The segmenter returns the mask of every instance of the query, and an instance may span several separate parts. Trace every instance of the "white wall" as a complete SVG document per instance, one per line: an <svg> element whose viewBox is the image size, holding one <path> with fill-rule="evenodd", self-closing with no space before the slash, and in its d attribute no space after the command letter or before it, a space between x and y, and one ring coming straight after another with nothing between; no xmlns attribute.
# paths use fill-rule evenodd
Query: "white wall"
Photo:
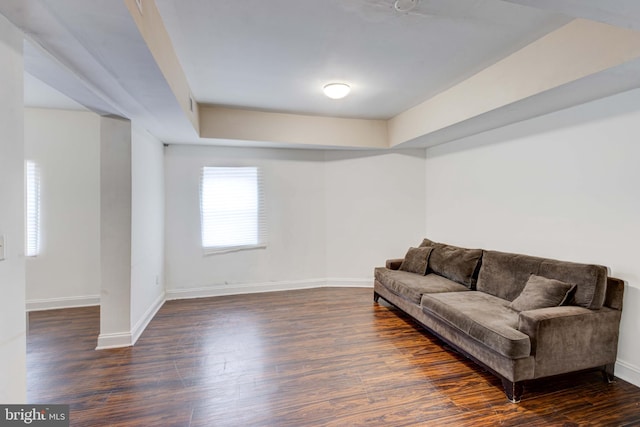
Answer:
<svg viewBox="0 0 640 427"><path fill-rule="evenodd" d="M26 263L27 309L45 309L84 305L99 304L100 282L100 225L99 221L100 193L99 149L100 139L100 120L96 114L89 112L25 108L25 158L34 161L40 166L41 176L41 253L36 257L28 257Z"/></svg>
<svg viewBox="0 0 640 427"><path fill-rule="evenodd" d="M326 153L325 172L326 197L327 277L332 278L359 280L371 284L373 280L373 267L383 265L386 259L402 257L410 246L417 246L424 236L425 192L424 167L425 151L421 149L394 152L384 151L330 151Z"/></svg>
<svg viewBox="0 0 640 427"><path fill-rule="evenodd" d="M259 284L246 290L262 289L274 286L281 286L284 281L313 281L324 277L325 256L324 165L322 152L302 150L255 149L171 145L165 149L166 205L166 287L170 297L195 295L199 294L176 294L176 290L212 288L223 294L226 288L238 292L238 285ZM257 166L262 168L264 183L268 235L267 248L207 256L203 256L200 239L199 189L200 169L204 166Z"/></svg>
<svg viewBox="0 0 640 427"><path fill-rule="evenodd" d="M208 147L172 145L165 150L166 186L166 285L169 298L330 285L372 285L373 267L384 263L386 258L404 255L408 247L420 243L424 233L424 150L415 150L404 153L374 152L352 152ZM257 165L263 168L267 204L268 248L203 257L200 241L200 226L198 193L200 167L205 166Z"/></svg>
<svg viewBox="0 0 640 427"><path fill-rule="evenodd" d="M430 238L464 246L516 252L580 262L597 263L610 267L610 274L627 281L616 374L640 386L640 342L636 339L640 324L640 264L638 260L638 242L640 238L640 145L640 90L635 90L427 150L426 172L427 234Z"/></svg>
<svg viewBox="0 0 640 427"><path fill-rule="evenodd" d="M5 238L4 260L0 260L0 359L0 402L7 404L18 403L26 403L26 371L25 270L24 247L24 150L23 123L23 58L22 54L23 34L0 14L0 190L0 235Z"/></svg>
<svg viewBox="0 0 640 427"><path fill-rule="evenodd" d="M101 130L107 144L113 144L115 158L111 162L131 161L130 172L111 164L103 165L105 184L108 189L121 174L131 173L131 201L124 200L128 192L116 187L103 207L111 212L114 198L126 205L131 203L131 261L130 280L117 280L122 295L112 303L113 289L107 289L104 300L107 307L105 313L113 313L105 323L122 322L121 326L112 326L109 333L131 333L131 341L135 342L162 303L164 296L164 160L162 143L143 129L133 127L129 135L130 123L126 120L99 117L95 113L47 109L25 109L25 158L40 164L42 182L41 201L42 250L40 255L26 259L27 309L47 309L100 303L101 276L100 154ZM104 231L106 240L110 240L123 231L117 228L123 224L110 224ZM118 269L125 276L128 262ZM105 269L110 276L114 273L112 264ZM130 312L122 317L120 311L126 311L130 304ZM123 254L121 245L116 251ZM129 138L131 142L130 153L128 146ZM109 214L102 219L109 221Z"/></svg>
<svg viewBox="0 0 640 427"><path fill-rule="evenodd" d="M131 246L131 326L134 343L164 301L164 156L162 143L143 129L134 126L132 130L132 184L132 200L131 213L132 217Z"/></svg>

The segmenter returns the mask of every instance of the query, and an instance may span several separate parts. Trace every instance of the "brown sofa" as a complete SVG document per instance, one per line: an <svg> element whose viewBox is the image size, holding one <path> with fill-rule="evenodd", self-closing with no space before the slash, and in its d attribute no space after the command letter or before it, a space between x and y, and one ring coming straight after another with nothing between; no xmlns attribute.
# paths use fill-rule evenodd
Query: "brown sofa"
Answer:
<svg viewBox="0 0 640 427"><path fill-rule="evenodd" d="M435 335L501 378L508 400L519 403L522 394L524 381L587 369L601 368L607 379L612 380L616 356L624 286L621 280L609 277L605 266L581 264L510 253L456 247L424 239L419 248L410 248L404 259L388 260L386 266L375 269L374 302L381 297L405 312Z"/></svg>

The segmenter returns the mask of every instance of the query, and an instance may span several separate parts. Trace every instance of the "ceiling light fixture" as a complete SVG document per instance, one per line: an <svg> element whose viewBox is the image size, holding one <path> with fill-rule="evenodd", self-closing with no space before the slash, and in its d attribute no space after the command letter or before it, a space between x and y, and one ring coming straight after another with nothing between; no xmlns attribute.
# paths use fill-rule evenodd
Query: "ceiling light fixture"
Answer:
<svg viewBox="0 0 640 427"><path fill-rule="evenodd" d="M351 89L349 85L344 83L331 83L324 86L323 90L326 96L332 99L341 99L347 96Z"/></svg>
<svg viewBox="0 0 640 427"><path fill-rule="evenodd" d="M410 11L416 7L418 3L419 0L396 0L394 3L394 9L398 12L405 13Z"/></svg>

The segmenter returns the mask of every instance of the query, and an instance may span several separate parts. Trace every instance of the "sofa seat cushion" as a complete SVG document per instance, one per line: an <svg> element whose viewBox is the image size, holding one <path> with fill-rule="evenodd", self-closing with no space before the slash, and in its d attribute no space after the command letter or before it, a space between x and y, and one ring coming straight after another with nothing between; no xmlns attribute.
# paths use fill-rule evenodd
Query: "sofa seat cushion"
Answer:
<svg viewBox="0 0 640 427"><path fill-rule="evenodd" d="M519 313L509 308L510 302L491 295L476 291L471 291L463 293L424 294L421 300L422 308L424 313L438 318L477 340L502 355L514 359L529 357L531 350L531 345L529 336L517 330L518 325Z"/></svg>
<svg viewBox="0 0 640 427"><path fill-rule="evenodd" d="M467 287L435 274L428 274L424 276L418 274L397 270L390 270L386 268L380 267L375 269L374 274L376 280L387 288L393 293L419 305L423 294L428 293L432 293L470 291Z"/></svg>

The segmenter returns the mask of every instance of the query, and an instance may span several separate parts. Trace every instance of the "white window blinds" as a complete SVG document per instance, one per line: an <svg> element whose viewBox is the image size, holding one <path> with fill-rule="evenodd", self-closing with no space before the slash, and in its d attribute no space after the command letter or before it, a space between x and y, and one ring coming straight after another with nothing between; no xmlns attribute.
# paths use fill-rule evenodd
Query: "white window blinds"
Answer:
<svg viewBox="0 0 640 427"><path fill-rule="evenodd" d="M260 170L256 167L203 167L201 174L200 201L202 245L206 253L218 253L266 246L266 229L265 224L262 182Z"/></svg>
<svg viewBox="0 0 640 427"><path fill-rule="evenodd" d="M40 252L40 170L38 165L32 161L27 161L25 169L26 181L26 256L37 256Z"/></svg>

